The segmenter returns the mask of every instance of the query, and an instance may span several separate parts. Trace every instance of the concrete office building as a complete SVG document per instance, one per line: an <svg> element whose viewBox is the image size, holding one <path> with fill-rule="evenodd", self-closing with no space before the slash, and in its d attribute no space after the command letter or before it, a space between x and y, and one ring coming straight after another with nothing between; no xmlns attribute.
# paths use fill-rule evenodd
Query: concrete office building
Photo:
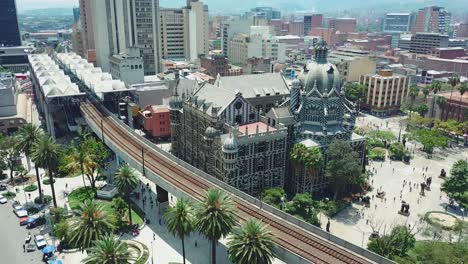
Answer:
<svg viewBox="0 0 468 264"><path fill-rule="evenodd" d="M415 23L412 29L412 33L425 32L431 32L445 34L449 33L449 28L451 20L451 13L447 12L443 7L432 6L419 9Z"/></svg>
<svg viewBox="0 0 468 264"><path fill-rule="evenodd" d="M410 31L411 21L411 14L409 13L387 13L383 21L383 32L388 33L403 33L408 32Z"/></svg>
<svg viewBox="0 0 468 264"><path fill-rule="evenodd" d="M416 33L411 37L410 52L414 53L425 54L430 54L434 48L443 48L448 47L449 41L448 35L444 35L437 33Z"/></svg>
<svg viewBox="0 0 468 264"><path fill-rule="evenodd" d="M342 33L355 32L356 32L356 27L357 23L355 18L333 18L328 20L329 29L330 28L332 28Z"/></svg>
<svg viewBox="0 0 468 264"><path fill-rule="evenodd" d="M2 0L0 3L0 47L5 46L9 47L16 46L21 46L21 39L18 22L17 16L17 12L15 0Z"/></svg>
<svg viewBox="0 0 468 264"><path fill-rule="evenodd" d="M161 30L161 56L163 59L176 60L182 60L187 58L188 52L188 29L185 20L186 18L184 9L180 8L161 8L160 12Z"/></svg>
<svg viewBox="0 0 468 264"><path fill-rule="evenodd" d="M96 63L95 47L94 36L93 21L92 4L92 0L79 0L80 12L81 34L84 57L91 63Z"/></svg>
<svg viewBox="0 0 468 264"><path fill-rule="evenodd" d="M221 36L222 44L223 55L227 57L229 56L230 50L230 43L233 37L236 33L250 34L251 30L251 27L253 24L251 19L243 18L239 18L237 17L230 20L224 22L222 26L222 32Z"/></svg>
<svg viewBox="0 0 468 264"><path fill-rule="evenodd" d="M13 133L20 126L26 124L27 120L28 105L27 103L28 101L26 93L18 93L19 86L14 75L10 73L0 73L0 132L7 134Z"/></svg>
<svg viewBox="0 0 468 264"><path fill-rule="evenodd" d="M269 20L276 19L281 19L281 12L271 7L257 7L252 9L251 8L251 12L258 16L262 16L266 18L265 19L269 21Z"/></svg>
<svg viewBox="0 0 468 264"><path fill-rule="evenodd" d="M10 71L15 72L19 72L23 73L29 71L29 65L27 57L31 49L25 46L17 46L13 47L0 47L0 65Z"/></svg>
<svg viewBox="0 0 468 264"><path fill-rule="evenodd" d="M323 15L321 14L314 14L310 15L305 15L304 18L304 35L308 36L312 28L317 28L322 26Z"/></svg>
<svg viewBox="0 0 468 264"><path fill-rule="evenodd" d="M159 43L160 34L159 19L159 5L158 0L133 0L129 1L119 0L113 0L111 1L92 1L93 23L94 38L96 51L96 62L99 67L108 72L110 71L110 57L116 54L125 53L128 47L136 47L140 49L140 54L143 58L145 75L153 75L161 71L161 65Z"/></svg>
<svg viewBox="0 0 468 264"><path fill-rule="evenodd" d="M382 70L377 74L369 74L361 76L360 83L366 87L364 91L366 98L362 103L361 106L363 110L367 111L373 115L380 116L387 116L398 113L400 111L400 107L402 103L408 95L410 82L406 76L393 74L392 70Z"/></svg>
<svg viewBox="0 0 468 264"><path fill-rule="evenodd" d="M357 50L344 48L338 48L337 50L330 52L328 56L328 60L335 65L340 72L342 80L342 82L358 82L362 74L363 75L370 74L375 72L376 68L376 63L375 59L371 57L368 51Z"/></svg>
<svg viewBox="0 0 468 264"><path fill-rule="evenodd" d="M128 52L114 55L110 58L110 72L113 79L119 79L124 82L127 87L128 87L134 84L139 84L144 82L144 73L143 60L140 56L140 49L138 48L132 47L127 49Z"/></svg>
<svg viewBox="0 0 468 264"><path fill-rule="evenodd" d="M260 35L249 35L240 33L236 33L230 41L229 60L232 64L238 65L242 65L246 62L248 58L255 57L262 57L262 39Z"/></svg>
<svg viewBox="0 0 468 264"><path fill-rule="evenodd" d="M209 25L208 6L202 3L195 0L188 0L187 2L188 6L184 9L186 13L186 18L185 20L186 28L188 28L188 55L187 59L191 61L195 61L202 55L209 55Z"/></svg>

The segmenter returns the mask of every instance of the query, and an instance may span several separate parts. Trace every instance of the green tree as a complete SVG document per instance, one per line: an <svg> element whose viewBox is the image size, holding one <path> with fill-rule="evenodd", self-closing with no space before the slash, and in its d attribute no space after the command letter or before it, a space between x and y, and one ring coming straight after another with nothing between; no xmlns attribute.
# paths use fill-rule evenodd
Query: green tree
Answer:
<svg viewBox="0 0 468 264"><path fill-rule="evenodd" d="M408 251L414 247L416 240L414 236L409 229L405 226L395 226L390 233L379 238L372 239L368 244L368 249L378 254L391 259L397 256L401 257L406 255Z"/></svg>
<svg viewBox="0 0 468 264"><path fill-rule="evenodd" d="M59 157L62 150L61 149L60 145L57 144L54 139L45 135L40 137L38 141L33 145L31 153L31 158L35 165L41 167L45 170L47 170L50 182L50 186L52 191L53 203L55 208L57 207L57 203L56 199L54 182L53 175L57 168L59 161Z"/></svg>
<svg viewBox="0 0 468 264"><path fill-rule="evenodd" d="M197 230L209 240L211 241L211 264L216 264L216 245L218 240L222 237L224 237L230 233L236 222L236 209L234 201L222 191L211 188L206 193L203 198L201 203L197 206L195 215L196 220L195 225Z"/></svg>
<svg viewBox="0 0 468 264"><path fill-rule="evenodd" d="M94 200L85 200L84 202L78 205L77 209L74 210L75 216L69 219L70 233L70 238L71 242L79 247L82 251L87 248L91 247L92 243L103 238L111 232L113 231L114 227L113 220L110 215L107 214L102 205Z"/></svg>
<svg viewBox="0 0 468 264"><path fill-rule="evenodd" d="M5 137L2 135L0 135L0 155L10 171L10 180L13 181L14 177L14 173L16 166L17 161L20 157L20 153L18 150L17 146L19 141L17 137L13 135L14 136L9 136Z"/></svg>
<svg viewBox="0 0 468 264"><path fill-rule="evenodd" d="M326 168L326 175L329 179L330 183L334 190L334 200L336 200L338 196L347 185L353 184L358 182L361 175L362 167L360 163L358 154L353 150L350 144L344 141L337 140L337 141L332 142L328 148L327 155L328 153L328 160Z"/></svg>
<svg viewBox="0 0 468 264"><path fill-rule="evenodd" d="M424 97L424 98L427 104L427 98L431 91L431 87L426 87L422 89L422 90Z"/></svg>
<svg viewBox="0 0 468 264"><path fill-rule="evenodd" d="M302 144L299 143L294 145L290 153L290 159L293 161L304 164L307 168L313 168L315 169L320 167L320 166L323 162L323 157L321 152L319 148L308 148Z"/></svg>
<svg viewBox="0 0 468 264"><path fill-rule="evenodd" d="M453 92L455 88L459 85L460 81L460 76L457 74L455 72L449 80L449 83L451 87L450 101L452 98Z"/></svg>
<svg viewBox="0 0 468 264"><path fill-rule="evenodd" d="M440 147L441 148L446 148L448 145L448 138L439 131L435 129L413 129L409 134L409 138L418 142L422 144L423 146L423 151L429 154L433 152L434 148Z"/></svg>
<svg viewBox="0 0 468 264"><path fill-rule="evenodd" d="M381 161L385 160L386 153L386 149L380 147L376 147L371 149L370 149L368 154L368 158L372 160L381 160Z"/></svg>
<svg viewBox="0 0 468 264"><path fill-rule="evenodd" d="M263 191L261 197L262 197L262 201L273 206L277 208L281 208L283 203L282 199L285 199L286 195L286 194L283 188L277 187L278 188L273 188L267 189Z"/></svg>
<svg viewBox="0 0 468 264"><path fill-rule="evenodd" d="M409 153L408 152L405 147L402 143L397 142L390 145L389 151L391 156L398 160L402 160L404 156L405 156Z"/></svg>
<svg viewBox="0 0 468 264"><path fill-rule="evenodd" d="M54 225L54 236L58 239L60 240L60 245L65 248L69 247L70 245L70 227L68 222L64 220L63 220Z"/></svg>
<svg viewBox="0 0 468 264"><path fill-rule="evenodd" d="M164 215L167 222L167 227L170 232L175 236L179 237L182 243L182 247L183 263L186 263L185 249L185 245L184 238L189 235L194 229L195 218L194 217L194 212L191 203L188 199L181 198L176 201L175 207L168 207Z"/></svg>
<svg viewBox="0 0 468 264"><path fill-rule="evenodd" d="M17 146L16 147L18 151L24 153L27 159L28 171L31 170L31 155L33 147L39 140L43 135L42 130L38 127L32 124L25 124L19 128L17 136L18 138ZM39 172L39 166L35 166L35 170L38 187L39 197L42 197L42 193L41 182Z"/></svg>
<svg viewBox="0 0 468 264"><path fill-rule="evenodd" d="M98 240L94 242L94 246L90 250L88 257L83 259L82 263L87 264L127 264L134 263L135 259L129 250L127 243L109 235L110 236L105 236Z"/></svg>
<svg viewBox="0 0 468 264"><path fill-rule="evenodd" d="M372 139L374 139L382 141L382 142L385 141L388 143L392 142L397 140L397 137L392 133L394 132L383 130L375 130L373 131L369 131L371 132L367 133L367 138Z"/></svg>
<svg viewBox="0 0 468 264"><path fill-rule="evenodd" d="M228 249L228 257L231 262L238 264L271 264L273 259L276 255L274 252L274 236L267 228L267 226L260 221L255 219L248 219L242 226L235 228L227 243Z"/></svg>
<svg viewBox="0 0 468 264"><path fill-rule="evenodd" d="M411 116L411 112L413 111L413 107L416 99L419 94L419 87L416 85L411 85L410 88L409 92L410 102L410 118Z"/></svg>
<svg viewBox="0 0 468 264"><path fill-rule="evenodd" d="M366 86L361 84L355 83L348 83L345 87L345 97L350 101L356 104L357 105L357 109L360 110L360 106L361 102L365 99L365 92Z"/></svg>
<svg viewBox="0 0 468 264"><path fill-rule="evenodd" d="M431 85L431 89L434 94L437 94L442 88L442 83L439 81L433 81Z"/></svg>
<svg viewBox="0 0 468 264"><path fill-rule="evenodd" d="M286 212L290 213L290 214L298 216L308 222L316 226L320 227L320 221L318 218L318 206L319 208L318 202L314 201L310 193L297 193L291 201L286 208Z"/></svg>
<svg viewBox="0 0 468 264"><path fill-rule="evenodd" d="M466 195L468 198L468 163L464 160L458 160L452 167L450 173L450 177L447 177L442 185L442 190L448 194L448 196L456 200L457 201L461 201L465 203L465 208L468 207L468 200L464 199Z"/></svg>
<svg viewBox="0 0 468 264"><path fill-rule="evenodd" d="M458 87L459 92L461 96L460 97L460 104L462 101L464 93L466 93L468 90L468 83L465 82L460 85Z"/></svg>
<svg viewBox="0 0 468 264"><path fill-rule="evenodd" d="M414 109L421 117L423 117L427 114L429 109L427 105L425 104L421 104L417 105Z"/></svg>
<svg viewBox="0 0 468 264"><path fill-rule="evenodd" d="M127 212L127 202L123 199L119 197L112 199L112 204L111 206L114 210L116 214L117 225L120 227L122 227L122 223L124 222L125 215Z"/></svg>
<svg viewBox="0 0 468 264"><path fill-rule="evenodd" d="M131 206L131 198L130 196L132 191L137 187L139 179L134 170L126 164L123 164L116 173L115 176L114 182L120 194L125 197L128 205L128 214L130 225L132 225Z"/></svg>

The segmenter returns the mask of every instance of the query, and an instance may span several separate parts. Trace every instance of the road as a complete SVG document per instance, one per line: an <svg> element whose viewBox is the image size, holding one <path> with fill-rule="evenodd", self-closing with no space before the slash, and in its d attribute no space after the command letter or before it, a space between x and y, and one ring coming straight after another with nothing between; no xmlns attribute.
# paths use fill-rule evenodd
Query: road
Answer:
<svg viewBox="0 0 468 264"><path fill-rule="evenodd" d="M22 245L29 231L24 227L20 227L18 218L13 214L10 201L9 203L0 205L0 257L1 255L0 263L10 264L21 264L42 263L41 260L42 254L38 251L27 253L23 253ZM33 229L30 234L35 234L39 232L37 229Z"/></svg>

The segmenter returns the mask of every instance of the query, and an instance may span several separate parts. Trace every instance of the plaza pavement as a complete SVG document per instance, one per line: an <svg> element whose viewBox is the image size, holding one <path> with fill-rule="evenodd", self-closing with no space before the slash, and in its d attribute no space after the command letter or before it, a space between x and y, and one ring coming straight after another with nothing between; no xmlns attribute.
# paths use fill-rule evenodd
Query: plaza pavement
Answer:
<svg viewBox="0 0 468 264"><path fill-rule="evenodd" d="M379 230L381 234L389 231L393 226L401 224L409 225L419 231L415 237L422 239L422 230L425 224L420 222L420 218L428 211L445 211L445 206L448 202L447 196L440 189L444 179L438 177L442 168L449 172L454 162L461 159L468 159L468 149L459 146L443 150L436 150L432 158L428 158L426 154L421 151L419 144L407 143L409 151L414 154L409 165L399 161L391 161L387 158L385 162L375 162L371 161L367 169L377 171L371 179L373 190L367 195L372 197L369 209L355 203L331 219L331 233L359 246L366 247L369 237L373 230L371 226ZM398 117L382 119L371 116L359 117L357 126L366 125L383 130L391 130L397 137L399 132L399 121L403 117ZM422 198L419 194L420 188L419 183L424 182L423 172L426 177L432 177L431 190L426 192ZM410 204L409 217L398 214L402 199ZM376 198L378 188L386 192L385 199ZM461 219L463 218L460 211L453 210L449 208L448 212ZM323 227L327 222L327 217L321 214L321 219ZM413 186L416 182L416 187L409 188L409 181ZM403 188L403 181L407 182Z"/></svg>

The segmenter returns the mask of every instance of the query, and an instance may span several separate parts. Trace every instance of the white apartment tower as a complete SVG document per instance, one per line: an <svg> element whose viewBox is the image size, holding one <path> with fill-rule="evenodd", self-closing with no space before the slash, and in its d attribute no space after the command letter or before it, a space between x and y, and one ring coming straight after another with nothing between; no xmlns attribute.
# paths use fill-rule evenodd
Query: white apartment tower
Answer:
<svg viewBox="0 0 468 264"><path fill-rule="evenodd" d="M186 59L188 52L188 29L185 22L185 13L184 9L180 8L161 8L160 12L161 32L161 57L164 59Z"/></svg>
<svg viewBox="0 0 468 264"><path fill-rule="evenodd" d="M208 55L209 51L209 35L208 29L209 25L208 6L196 0L187 0L187 5L184 9L186 13L185 18L185 23L188 30L188 51L187 58L191 61L195 61L201 55Z"/></svg>
<svg viewBox="0 0 468 264"><path fill-rule="evenodd" d="M92 0L92 19L96 52L96 64L104 71L110 71L110 58L115 55L127 52L127 48L132 47L136 47L140 49L140 53L144 63L145 75L153 75L161 71L161 65L159 43L159 0Z"/></svg>

